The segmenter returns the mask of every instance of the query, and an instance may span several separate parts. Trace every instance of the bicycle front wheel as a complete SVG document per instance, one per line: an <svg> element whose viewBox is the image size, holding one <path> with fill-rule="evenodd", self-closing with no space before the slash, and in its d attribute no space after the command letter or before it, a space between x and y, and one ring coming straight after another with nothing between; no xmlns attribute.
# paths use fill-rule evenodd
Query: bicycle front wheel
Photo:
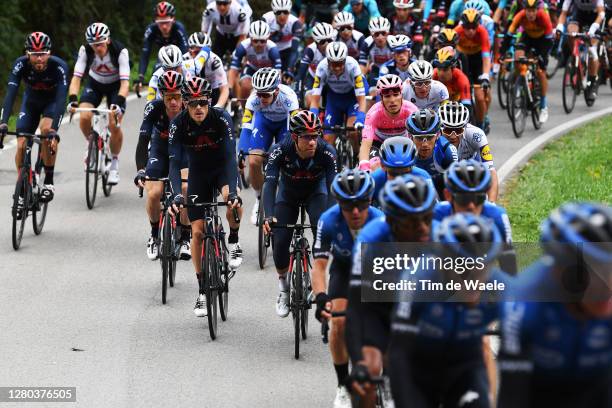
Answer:
<svg viewBox="0 0 612 408"><path fill-rule="evenodd" d="M204 244L204 255L202 261L202 269L206 299L207 314L209 333L212 340L215 340L217 336L218 312L218 284L217 275L218 277L216 255L214 242L212 238L206 238Z"/></svg>
<svg viewBox="0 0 612 408"><path fill-rule="evenodd" d="M294 351L294 355L295 359L299 359L300 342L302 322L301 324L302 313L301 306L303 300L303 295L304 291L303 286L303 260L302 255L298 251L295 256L293 264L294 266L291 278L292 278L291 297L290 305L292 313L294 325L294 340L295 344Z"/></svg>
<svg viewBox="0 0 612 408"><path fill-rule="evenodd" d="M309 274L308 261L306 255L303 259L303 263L302 282L303 290L302 294L303 302L301 310L301 316L300 320L301 326L301 335L303 340L307 340L308 330L308 321L310 305L309 303L310 281Z"/></svg>
<svg viewBox="0 0 612 408"><path fill-rule="evenodd" d="M259 200L258 215L257 221L258 231L258 257L259 265L260 269L264 269L266 264L268 248L266 236L263 226L264 222L263 195Z"/></svg>
<svg viewBox="0 0 612 408"><path fill-rule="evenodd" d="M41 203L39 194L33 197L32 220L33 228L35 235L40 235L42 232L46 218L48 206L48 202Z"/></svg>
<svg viewBox="0 0 612 408"><path fill-rule="evenodd" d="M508 78L510 77L510 73L503 66L500 70L497 88L498 101L502 109L507 109L507 102L508 84L509 86Z"/></svg>
<svg viewBox="0 0 612 408"><path fill-rule="evenodd" d="M110 153L109 146L105 145L102 150L102 154L100 166L100 170L102 177L102 187L105 198L111 195L112 185L108 183L109 171L112 160ZM105 141L106 144L111 143L108 135Z"/></svg>
<svg viewBox="0 0 612 408"><path fill-rule="evenodd" d="M169 280L171 258L172 256L172 241L172 228L171 217L169 213L166 213L162 222L160 248L159 246L161 269L162 267L162 303L166 305L167 297L167 292Z"/></svg>
<svg viewBox="0 0 612 408"><path fill-rule="evenodd" d="M222 321L227 321L228 311L229 283L230 277L229 272L229 268L227 260L228 251L223 237L219 242L221 243L220 254L221 257L218 262L219 268L219 288L220 292L219 299L219 310Z"/></svg>
<svg viewBox="0 0 612 408"><path fill-rule="evenodd" d="M12 243L14 250L18 250L21 243L28 212L28 204L30 200L30 195L29 174L28 169L22 168L18 177L13 197L12 216Z"/></svg>
<svg viewBox="0 0 612 408"><path fill-rule="evenodd" d="M90 137L86 162L86 201L88 209L93 209L95 203L99 172L99 165L98 167L99 159L98 138L94 132Z"/></svg>
<svg viewBox="0 0 612 408"><path fill-rule="evenodd" d="M516 138L520 138L524 131L526 123L527 111L527 97L524 86L524 78L519 76L512 86L510 101L511 120L513 132Z"/></svg>
<svg viewBox="0 0 612 408"><path fill-rule="evenodd" d="M572 112L575 106L578 91L577 90L579 86L576 72L578 72L572 63L568 63L568 64L564 70L564 73L562 83L562 92L563 106L566 113L569 114Z"/></svg>

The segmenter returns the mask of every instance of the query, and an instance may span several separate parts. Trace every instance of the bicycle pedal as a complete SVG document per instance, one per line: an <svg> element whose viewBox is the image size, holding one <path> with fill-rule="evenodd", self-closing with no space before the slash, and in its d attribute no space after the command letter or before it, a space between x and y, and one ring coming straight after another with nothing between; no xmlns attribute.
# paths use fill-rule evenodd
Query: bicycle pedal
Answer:
<svg viewBox="0 0 612 408"><path fill-rule="evenodd" d="M235 276L236 272L236 270L230 269L230 272L227 274L227 278L228 282Z"/></svg>

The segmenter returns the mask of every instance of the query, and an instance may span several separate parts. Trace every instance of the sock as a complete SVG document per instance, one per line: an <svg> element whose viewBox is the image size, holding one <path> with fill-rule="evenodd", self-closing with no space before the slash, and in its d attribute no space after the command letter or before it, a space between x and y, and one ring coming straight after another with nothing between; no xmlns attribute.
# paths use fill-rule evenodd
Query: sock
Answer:
<svg viewBox="0 0 612 408"><path fill-rule="evenodd" d="M118 170L118 156L113 156L110 168L112 170Z"/></svg>
<svg viewBox="0 0 612 408"><path fill-rule="evenodd" d="M158 238L159 232L159 224L156 222L150 222L151 228L151 236L155 238Z"/></svg>
<svg viewBox="0 0 612 408"><path fill-rule="evenodd" d="M259 201L261 196L261 190L255 190L257 201Z"/></svg>
<svg viewBox="0 0 612 408"><path fill-rule="evenodd" d="M547 107L547 98L546 96L542 96L541 99L540 104L540 108L542 109Z"/></svg>
<svg viewBox="0 0 612 408"><path fill-rule="evenodd" d="M338 382L338 386L346 385L345 384L347 376L348 378L349 370L349 365L350 364L347 363L343 364L334 364L334 366L336 373Z"/></svg>
<svg viewBox="0 0 612 408"><path fill-rule="evenodd" d="M235 229L230 227L230 233L228 239L228 243L231 244L238 243L239 238L238 235L239 229L237 228Z"/></svg>
<svg viewBox="0 0 612 408"><path fill-rule="evenodd" d="M285 292L287 292L289 289L289 283L287 280L287 273L285 273L285 274L281 276L279 274L279 290Z"/></svg>
<svg viewBox="0 0 612 408"><path fill-rule="evenodd" d="M54 184L53 178L54 172L54 166L45 166L47 165L44 166L45 170L45 176L43 184Z"/></svg>
<svg viewBox="0 0 612 408"><path fill-rule="evenodd" d="M205 292L203 287L202 286L202 280L200 280L198 274L196 274L196 279L198 283L199 289L199 294L204 294Z"/></svg>
<svg viewBox="0 0 612 408"><path fill-rule="evenodd" d="M181 240L185 241L189 241L191 238L191 228L189 225L185 226L186 225L179 224L181 229Z"/></svg>

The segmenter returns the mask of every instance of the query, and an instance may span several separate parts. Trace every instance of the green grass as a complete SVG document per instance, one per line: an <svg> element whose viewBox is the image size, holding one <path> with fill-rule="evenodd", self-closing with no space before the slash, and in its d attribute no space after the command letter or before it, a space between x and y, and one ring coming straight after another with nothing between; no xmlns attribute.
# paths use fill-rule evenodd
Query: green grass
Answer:
<svg viewBox="0 0 612 408"><path fill-rule="evenodd" d="M551 210L568 201L587 201L612 203L612 117L608 116L581 128L575 130L555 141L536 154L508 184L500 203L507 209L513 230L513 241L518 242L536 242L539 238L539 224L547 217Z"/></svg>

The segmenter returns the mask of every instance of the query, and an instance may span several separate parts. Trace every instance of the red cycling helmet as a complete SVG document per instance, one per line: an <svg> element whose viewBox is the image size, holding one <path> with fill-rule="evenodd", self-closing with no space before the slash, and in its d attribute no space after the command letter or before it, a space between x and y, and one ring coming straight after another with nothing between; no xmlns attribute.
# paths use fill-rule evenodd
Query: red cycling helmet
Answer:
<svg viewBox="0 0 612 408"><path fill-rule="evenodd" d="M154 11L154 14L156 18L162 17L163 18L172 18L175 16L176 10L174 6L170 3L165 1L162 1L157 4Z"/></svg>
<svg viewBox="0 0 612 408"><path fill-rule="evenodd" d="M212 90L210 83L206 79L199 77L193 77L184 82L181 89L182 93L183 99L188 100L195 98L210 97Z"/></svg>
<svg viewBox="0 0 612 408"><path fill-rule="evenodd" d="M46 34L42 32L34 32L29 34L25 42L25 47L26 51L31 52L41 52L50 51L52 43L50 37Z"/></svg>
<svg viewBox="0 0 612 408"><path fill-rule="evenodd" d="M317 133L321 134L322 130L322 126L319 117L314 113L307 110L300 110L290 118L290 131L292 136L296 136L302 133Z"/></svg>
<svg viewBox="0 0 612 408"><path fill-rule="evenodd" d="M183 75L175 71L166 71L159 77L158 84L158 88L161 93L172 92L181 92L183 84Z"/></svg>

